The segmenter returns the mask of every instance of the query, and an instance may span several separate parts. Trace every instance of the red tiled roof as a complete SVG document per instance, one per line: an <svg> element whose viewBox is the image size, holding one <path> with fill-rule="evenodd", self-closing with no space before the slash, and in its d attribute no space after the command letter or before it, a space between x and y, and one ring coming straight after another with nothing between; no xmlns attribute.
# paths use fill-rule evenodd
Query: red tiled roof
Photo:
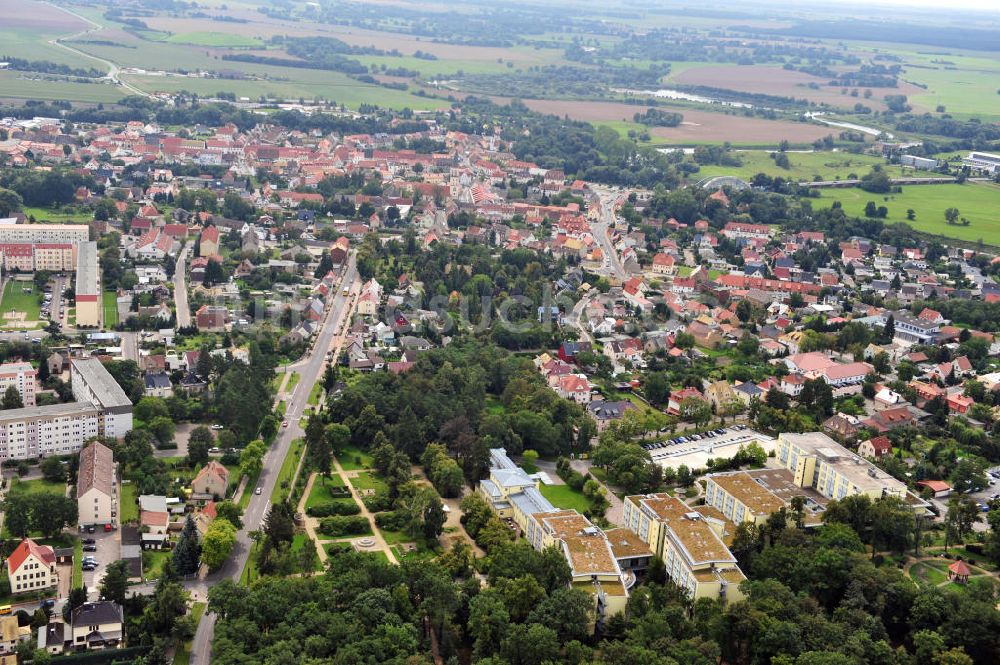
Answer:
<svg viewBox="0 0 1000 665"><path fill-rule="evenodd" d="M11 554L8 559L8 571L13 572L19 569L29 555L34 555L38 560L47 565L51 565L55 563L55 555L52 547L45 545L39 545L29 538L25 538Z"/></svg>

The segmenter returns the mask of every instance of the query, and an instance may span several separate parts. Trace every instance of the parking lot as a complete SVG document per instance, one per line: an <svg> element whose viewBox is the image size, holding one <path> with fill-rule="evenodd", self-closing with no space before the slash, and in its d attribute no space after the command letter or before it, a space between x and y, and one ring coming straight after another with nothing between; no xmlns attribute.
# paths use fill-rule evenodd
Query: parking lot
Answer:
<svg viewBox="0 0 1000 665"><path fill-rule="evenodd" d="M105 532L102 527L97 527L94 534L84 532L79 535L84 541L84 549L88 548L88 540L93 540L96 551L83 551L83 557L93 557L97 562L94 571L83 570L83 581L90 598L96 599L99 592L99 587L104 575L107 566L120 558L120 532L116 530L109 532Z"/></svg>
<svg viewBox="0 0 1000 665"><path fill-rule="evenodd" d="M776 440L749 428L744 425L734 425L724 428L720 428L698 434L686 434L663 441L643 445L650 452L652 460L662 466L676 468L685 464L689 469L704 468L708 460L714 458L729 458L735 455L741 445L756 442L769 454L776 449Z"/></svg>

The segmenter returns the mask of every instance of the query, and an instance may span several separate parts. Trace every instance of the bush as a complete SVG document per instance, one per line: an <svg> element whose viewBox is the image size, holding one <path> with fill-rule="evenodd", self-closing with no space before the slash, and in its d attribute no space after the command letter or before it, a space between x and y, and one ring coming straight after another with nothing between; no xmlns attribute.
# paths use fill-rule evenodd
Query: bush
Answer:
<svg viewBox="0 0 1000 665"><path fill-rule="evenodd" d="M360 509L355 502L338 501L334 501L308 507L306 511L308 516L320 518L332 516L352 516L360 513Z"/></svg>
<svg viewBox="0 0 1000 665"><path fill-rule="evenodd" d="M380 528L386 529L392 531L401 531L406 527L407 523L405 515L397 511L381 512L375 516L376 525Z"/></svg>
<svg viewBox="0 0 1000 665"><path fill-rule="evenodd" d="M359 516L332 516L324 518L320 521L318 531L326 535L337 537L349 535L359 535L369 533L369 523L366 518Z"/></svg>
<svg viewBox="0 0 1000 665"><path fill-rule="evenodd" d="M368 510L377 513L391 509L393 503L386 492L379 492L374 495L368 496L363 498L363 502Z"/></svg>

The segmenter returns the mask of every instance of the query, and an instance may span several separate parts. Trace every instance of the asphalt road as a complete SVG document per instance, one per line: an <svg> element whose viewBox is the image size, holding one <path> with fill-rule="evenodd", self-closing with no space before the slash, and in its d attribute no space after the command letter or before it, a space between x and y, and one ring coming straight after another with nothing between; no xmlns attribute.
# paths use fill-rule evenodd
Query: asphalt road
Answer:
<svg viewBox="0 0 1000 665"><path fill-rule="evenodd" d="M189 582L186 586L197 600L204 601L208 590L213 584L227 578L238 581L250 555L252 543L248 533L260 528L270 506L270 497L274 489L283 461L290 450L292 441L303 436L304 432L299 426L299 419L308 406L308 398L314 384L320 379L326 363L326 354L341 327L342 318L350 312L353 296L342 296L343 285L353 285L357 279L355 259L352 255L314 346L298 370L301 378L287 403L286 416L288 427L280 429L275 442L264 457L262 471L256 485L262 490L260 494L253 494L243 516L244 528L238 532L233 554L221 569L200 580ZM195 665L209 665L211 658L211 644L214 633L215 614L205 613L198 626L192 645L191 663ZM248 486L245 491L253 492L256 487Z"/></svg>
<svg viewBox="0 0 1000 665"><path fill-rule="evenodd" d="M600 203L600 219L591 223L591 229L594 236L601 248L604 256L603 270L616 277L623 282L628 279L628 275L609 236L609 230L615 225L614 203L619 195L615 192L599 191L598 192Z"/></svg>
<svg viewBox="0 0 1000 665"><path fill-rule="evenodd" d="M182 248L179 253L176 261L175 272L173 278L175 306L176 312L176 323L179 328L187 327L191 325L191 319L185 280L185 264L188 252L190 248L190 244L188 241Z"/></svg>

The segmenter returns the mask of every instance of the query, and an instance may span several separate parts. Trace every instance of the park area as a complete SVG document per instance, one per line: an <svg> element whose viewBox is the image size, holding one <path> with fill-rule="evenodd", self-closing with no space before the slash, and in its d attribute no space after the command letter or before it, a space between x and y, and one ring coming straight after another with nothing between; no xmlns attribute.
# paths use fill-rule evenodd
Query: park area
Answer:
<svg viewBox="0 0 1000 665"><path fill-rule="evenodd" d="M40 320L40 293L31 281L25 281L10 279L5 283L0 309L2 313L2 328L10 330L30 330L42 327Z"/></svg>
<svg viewBox="0 0 1000 665"><path fill-rule="evenodd" d="M973 242L982 242L989 245L1000 246L1000 185L976 182L962 184L918 185L904 186L900 194L874 194L857 188L847 189L824 190L820 198L811 200L814 208L830 207L833 201L840 201L846 213L852 216L863 216L867 202L872 201L877 206L885 206L888 210L887 223L902 222L921 232ZM960 216L958 224L947 224L944 211L952 207L957 208ZM915 218L909 221L906 214L912 208ZM961 217L969 220L968 226L961 223Z"/></svg>

